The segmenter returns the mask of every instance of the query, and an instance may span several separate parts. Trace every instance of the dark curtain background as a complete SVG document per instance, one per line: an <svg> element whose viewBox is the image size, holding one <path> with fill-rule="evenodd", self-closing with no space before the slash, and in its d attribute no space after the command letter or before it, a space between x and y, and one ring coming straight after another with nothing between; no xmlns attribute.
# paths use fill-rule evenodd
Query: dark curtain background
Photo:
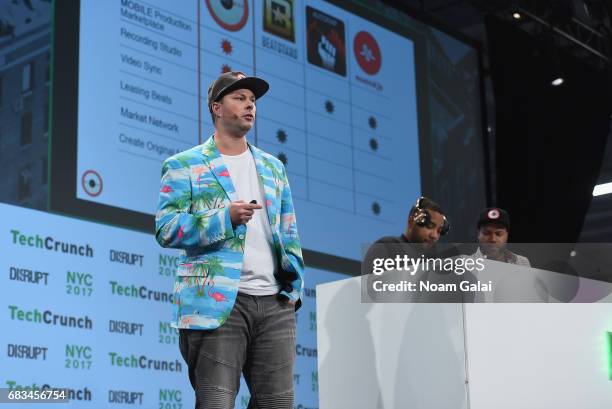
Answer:
<svg viewBox="0 0 612 409"><path fill-rule="evenodd" d="M508 209L511 216L511 240L515 242L536 242L569 243L577 241L592 197L592 190L599 173L610 122L612 85L608 74L560 51L555 52L545 32L541 38L534 38L508 22L489 15L486 20L486 25L490 51L491 70L496 104L496 119L497 131L496 150L498 206ZM551 86L552 76L558 68L566 82L558 87Z"/></svg>

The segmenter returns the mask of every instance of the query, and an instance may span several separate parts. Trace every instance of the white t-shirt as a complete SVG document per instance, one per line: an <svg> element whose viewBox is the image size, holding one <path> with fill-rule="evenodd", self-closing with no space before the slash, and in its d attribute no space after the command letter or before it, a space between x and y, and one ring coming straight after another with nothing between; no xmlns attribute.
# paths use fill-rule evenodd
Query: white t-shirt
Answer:
<svg viewBox="0 0 612 409"><path fill-rule="evenodd" d="M237 155L221 155L223 161L227 167L239 199L248 202L255 200L264 208L255 210L252 218L247 224L247 230L245 242L243 267L239 287L239 292L257 296L277 294L281 288L274 276L278 263L273 242L272 233L266 208L263 186L258 175L255 162L249 148L244 153Z"/></svg>

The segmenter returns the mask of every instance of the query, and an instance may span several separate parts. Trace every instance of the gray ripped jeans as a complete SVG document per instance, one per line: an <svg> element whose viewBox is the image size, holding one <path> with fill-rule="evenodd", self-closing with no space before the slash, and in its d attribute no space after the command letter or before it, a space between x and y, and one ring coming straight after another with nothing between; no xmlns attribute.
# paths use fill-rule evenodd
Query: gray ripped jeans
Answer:
<svg viewBox="0 0 612 409"><path fill-rule="evenodd" d="M214 330L198 330L180 329L179 334L179 345L181 353L188 366L190 380L196 395L196 409L233 409L240 382L240 375L243 374L251 395L248 409L292 409L294 400L293 371L295 356L295 317L294 306L288 303L285 297L275 295L265 296L253 296L239 293L232 311L227 321L220 327Z"/></svg>

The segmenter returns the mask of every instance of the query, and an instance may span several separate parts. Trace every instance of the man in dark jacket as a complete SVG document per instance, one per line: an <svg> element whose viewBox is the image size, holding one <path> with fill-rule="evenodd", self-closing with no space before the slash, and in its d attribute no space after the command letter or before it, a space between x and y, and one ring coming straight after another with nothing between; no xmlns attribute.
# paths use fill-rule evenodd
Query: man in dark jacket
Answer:
<svg viewBox="0 0 612 409"><path fill-rule="evenodd" d="M405 231L400 236L386 236L379 239L369 248L362 262L362 302L410 302L418 300L420 302L461 302L461 294L457 293L443 294L434 294L404 291L396 292L383 291L377 292L374 288L375 281L383 282L387 284L394 284L404 281L410 281L414 283L421 281L427 281L439 283L455 283L460 279L468 279L471 275L461 277L449 271L443 271L439 269L422 268L425 260L453 258L459 254L455 246L450 245L444 246L438 244L439 239L448 232L450 225L441 207L434 201L425 197L420 197L410 211ZM400 262L400 266L395 265L390 269L384 266L385 273L381 272L383 263L393 264L392 261ZM410 265L412 260L421 263L419 268Z"/></svg>

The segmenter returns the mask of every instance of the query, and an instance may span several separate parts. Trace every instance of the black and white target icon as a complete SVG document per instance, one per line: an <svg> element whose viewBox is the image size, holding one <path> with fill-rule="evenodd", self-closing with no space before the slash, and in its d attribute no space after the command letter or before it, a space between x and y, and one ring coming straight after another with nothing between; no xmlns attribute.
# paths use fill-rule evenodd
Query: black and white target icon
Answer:
<svg viewBox="0 0 612 409"><path fill-rule="evenodd" d="M82 187L86 194L93 197L96 197L100 195L103 189L103 182L101 177L99 173L93 170L88 170L83 173L81 180Z"/></svg>

